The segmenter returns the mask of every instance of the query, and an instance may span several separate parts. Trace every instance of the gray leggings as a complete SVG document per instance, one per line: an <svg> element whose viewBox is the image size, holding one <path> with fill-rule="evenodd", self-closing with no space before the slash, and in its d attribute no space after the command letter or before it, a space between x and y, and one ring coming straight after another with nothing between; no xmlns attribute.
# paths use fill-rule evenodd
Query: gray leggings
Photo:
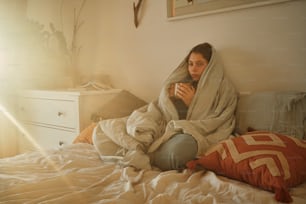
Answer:
<svg viewBox="0 0 306 204"><path fill-rule="evenodd" d="M161 147L154 152L151 158L152 160L152 164L156 166L162 170L180 170L185 168L185 163L195 158L197 153L197 143L196 141L191 135L187 134L178 134L173 136L168 140L168 141L161 145Z"/></svg>

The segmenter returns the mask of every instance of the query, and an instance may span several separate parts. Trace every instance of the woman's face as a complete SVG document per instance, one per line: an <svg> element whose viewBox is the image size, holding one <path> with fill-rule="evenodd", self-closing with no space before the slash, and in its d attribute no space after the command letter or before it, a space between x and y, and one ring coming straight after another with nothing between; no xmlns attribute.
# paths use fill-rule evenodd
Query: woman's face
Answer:
<svg viewBox="0 0 306 204"><path fill-rule="evenodd" d="M202 74L206 68L208 64L208 61L201 55L203 54L192 52L189 57L188 64L188 71L194 81L198 81L200 78Z"/></svg>

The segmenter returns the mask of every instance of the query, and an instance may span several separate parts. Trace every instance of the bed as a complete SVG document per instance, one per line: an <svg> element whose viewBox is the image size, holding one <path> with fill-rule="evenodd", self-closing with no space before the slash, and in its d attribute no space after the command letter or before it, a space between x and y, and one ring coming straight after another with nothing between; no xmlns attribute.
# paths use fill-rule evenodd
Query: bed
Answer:
<svg viewBox="0 0 306 204"><path fill-rule="evenodd" d="M90 140L82 140L79 135L74 144L44 151L29 152L12 157L0 159L0 203L131 203L135 204L152 203L210 203L279 203L278 200L295 203L306 203L306 150L305 134L306 94L298 92L286 92L279 93L263 92L265 93L241 94L236 113L237 120L235 134L230 138L218 144L197 160L190 162L187 169L180 171L161 171L157 168L147 169L138 169L131 166L123 166L108 160L102 160L95 146L90 144ZM233 161L224 156L225 151L220 150L244 137L253 139L259 135L260 139L260 144L266 148L275 148L275 144L285 143L284 154L288 168L283 170L279 175L267 175L271 169L268 164L252 170L228 163ZM229 165L230 169L236 169L242 173L247 173L252 179L260 178L268 181L256 181L260 186L247 179L236 177L230 174L223 165ZM265 188L266 183L282 180L288 173L291 174L290 182L284 183L279 193L280 198L276 198L277 190L273 187ZM87 129L82 137L88 136L92 132ZM289 192L289 201L281 196ZM269 151L264 148L259 151ZM212 161L219 161L213 165ZM92 130L93 125L88 128ZM260 172L256 171L261 168Z"/></svg>

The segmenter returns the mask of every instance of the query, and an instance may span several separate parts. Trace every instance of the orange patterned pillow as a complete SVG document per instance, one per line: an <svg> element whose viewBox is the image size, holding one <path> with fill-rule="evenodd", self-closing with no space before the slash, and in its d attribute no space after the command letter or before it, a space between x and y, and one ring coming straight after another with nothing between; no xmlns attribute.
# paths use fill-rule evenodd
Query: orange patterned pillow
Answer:
<svg viewBox="0 0 306 204"><path fill-rule="evenodd" d="M187 163L188 168L193 169L198 165L222 175L245 182L269 191L275 192L275 200L282 202L291 202L292 199L289 193L289 188L294 187L306 181L306 141L287 136L282 135L275 133L259 131L254 131L232 139L225 140L210 148L205 154L198 159Z"/></svg>

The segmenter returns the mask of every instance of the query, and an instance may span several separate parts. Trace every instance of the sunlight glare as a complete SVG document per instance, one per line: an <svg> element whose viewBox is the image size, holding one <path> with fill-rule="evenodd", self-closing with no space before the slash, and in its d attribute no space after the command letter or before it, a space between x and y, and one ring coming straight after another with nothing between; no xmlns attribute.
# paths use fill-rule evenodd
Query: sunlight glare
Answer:
<svg viewBox="0 0 306 204"><path fill-rule="evenodd" d="M15 125L20 132L25 136L27 140L29 140L34 147L46 158L48 162L54 169L58 171L59 169L57 165L52 162L52 160L48 159L46 152L40 146L33 138L29 132L24 128L18 120L16 120L12 114L11 115L1 103L0 106L0 112L2 112L7 119Z"/></svg>
<svg viewBox="0 0 306 204"><path fill-rule="evenodd" d="M12 114L11 115L1 103L0 105L0 113L2 112L7 119L15 125L18 129L18 130L22 132L25 136L34 146L42 155L47 161L48 165L49 163L51 167L59 173L61 172L61 167L54 163L48 156L44 150L44 149L39 146L39 145L33 138L30 134L21 124L18 120L16 120ZM73 186L70 180L64 176L62 178L64 182L65 182L67 186Z"/></svg>

